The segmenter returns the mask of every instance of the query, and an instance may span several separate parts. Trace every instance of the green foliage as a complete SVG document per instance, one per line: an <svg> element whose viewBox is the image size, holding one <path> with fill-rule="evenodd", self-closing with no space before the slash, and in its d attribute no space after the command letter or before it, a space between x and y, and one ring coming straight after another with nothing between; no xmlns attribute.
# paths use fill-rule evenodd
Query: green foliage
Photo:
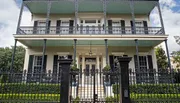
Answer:
<svg viewBox="0 0 180 103"><path fill-rule="evenodd" d="M35 101L41 102L39 101L47 101L45 102L49 101L56 102L60 102L60 94L24 94L18 93L20 94L0 94L0 99L1 101L5 101L9 100L12 102L10 103L14 102L15 103L20 102L27 103Z"/></svg>
<svg viewBox="0 0 180 103"><path fill-rule="evenodd" d="M173 94L173 93L175 94L180 93L180 84L133 84L135 85L130 85L130 92L136 94ZM113 93L116 94L117 94L117 91L119 91L119 85L115 84L113 86Z"/></svg>
<svg viewBox="0 0 180 103"><path fill-rule="evenodd" d="M110 66L108 65L107 65L102 69L105 71L109 71L110 70Z"/></svg>
<svg viewBox="0 0 180 103"><path fill-rule="evenodd" d="M105 98L106 102L107 103L117 103L118 102L120 97L119 98L119 94L118 96L116 95L114 96L110 96Z"/></svg>
<svg viewBox="0 0 180 103"><path fill-rule="evenodd" d="M157 60L157 64L159 69L166 69L168 65L167 58L165 54L165 52L162 47L163 46L160 46L156 48L155 51Z"/></svg>
<svg viewBox="0 0 180 103"><path fill-rule="evenodd" d="M180 103L177 101L180 97L180 94L132 94L134 93L130 94L130 96L132 103L137 102L135 101L140 102L141 100L141 103L151 103L155 102L155 101L159 103L160 102L161 102L165 103L163 102L170 103L168 102L173 103ZM120 95L117 96L117 95L114 96L106 97L106 103L117 103L118 100L119 102Z"/></svg>
<svg viewBox="0 0 180 103"><path fill-rule="evenodd" d="M32 94L59 94L60 92L60 84L48 84L44 83L40 84L32 83L0 83L0 93L23 93L27 94L25 93Z"/></svg>
<svg viewBox="0 0 180 103"><path fill-rule="evenodd" d="M74 60L71 66L71 70L74 71L75 71L79 70L77 66L76 60L75 62Z"/></svg>
<svg viewBox="0 0 180 103"><path fill-rule="evenodd" d="M3 48L0 48L0 71L8 71L10 70L11 62L12 54L14 47L7 47ZM16 52L14 60L14 66L13 71L16 72L22 72L23 68L24 60L25 53L25 49L21 46L17 46L16 48Z"/></svg>
<svg viewBox="0 0 180 103"><path fill-rule="evenodd" d="M173 63L177 64L176 65L176 69L180 69L180 51L173 51L171 54L173 59Z"/></svg>
<svg viewBox="0 0 180 103"><path fill-rule="evenodd" d="M80 102L80 98L78 97L76 97L73 101L73 103L79 103Z"/></svg>

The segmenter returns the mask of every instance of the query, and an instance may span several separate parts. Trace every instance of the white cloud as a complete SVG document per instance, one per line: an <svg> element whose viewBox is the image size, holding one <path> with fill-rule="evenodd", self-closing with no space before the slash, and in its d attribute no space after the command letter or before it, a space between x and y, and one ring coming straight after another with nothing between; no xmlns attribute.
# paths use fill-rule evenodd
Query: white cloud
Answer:
<svg viewBox="0 0 180 103"><path fill-rule="evenodd" d="M0 15L1 13L0 20L0 26L1 24L0 33L0 47L2 47L14 45L14 41L13 34L17 33L16 32L17 23L19 15L19 12L20 10L16 4L14 0L0 0ZM29 12L28 11L24 11L23 13L23 17L24 19L22 20L22 24L25 25L29 23L30 23L31 17Z"/></svg>
<svg viewBox="0 0 180 103"><path fill-rule="evenodd" d="M14 40L13 35L16 31L16 29L19 13L20 10L16 4L14 0L0 0L0 15L1 13L0 20L0 47L2 47L9 46L14 44ZM166 33L170 35L168 39L168 44L170 51L170 52L176 50L180 50L180 46L175 42L175 40L173 36L178 35L180 35L180 29L179 31L180 25L180 14L179 12L175 12L171 9L174 7L179 6L175 0L160 0L162 11L163 18L165 27ZM24 11L23 14L22 25L27 25L30 23L31 19L31 13L27 11ZM154 25L160 25L159 18L159 16L157 12L157 9L155 9L153 13L151 15L152 21Z"/></svg>
<svg viewBox="0 0 180 103"><path fill-rule="evenodd" d="M180 45L178 45L175 41L174 36L180 35L180 29L179 31L180 25L180 14L179 12L175 12L171 9L173 9L173 7L177 7L178 6L175 0L160 0L161 5L161 9L164 23L166 34L167 34L169 35L168 40L168 44L169 50L170 52L178 50L180 50ZM151 15L152 20L153 18L153 24L158 25L160 25L160 21L158 11L157 13L157 8L155 8L155 10ZM165 49L165 47L164 42L163 44L162 44Z"/></svg>

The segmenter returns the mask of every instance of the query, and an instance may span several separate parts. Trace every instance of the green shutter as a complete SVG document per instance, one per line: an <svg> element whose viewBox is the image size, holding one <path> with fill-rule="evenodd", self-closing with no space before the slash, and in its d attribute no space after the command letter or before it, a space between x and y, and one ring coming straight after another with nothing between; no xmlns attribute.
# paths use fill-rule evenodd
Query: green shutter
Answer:
<svg viewBox="0 0 180 103"><path fill-rule="evenodd" d="M34 55L30 55L29 58L28 71L28 73L32 73L32 69L33 63Z"/></svg>
<svg viewBox="0 0 180 103"><path fill-rule="evenodd" d="M53 66L53 75L56 75L57 74L58 64L57 59L58 61L58 55L54 55Z"/></svg>
<svg viewBox="0 0 180 103"><path fill-rule="evenodd" d="M33 34L37 34L37 31L38 21L34 21Z"/></svg>
<svg viewBox="0 0 180 103"><path fill-rule="evenodd" d="M44 64L43 68L44 66L43 70L43 73L46 73L46 69L47 61L47 55L44 56L44 61L43 66Z"/></svg>

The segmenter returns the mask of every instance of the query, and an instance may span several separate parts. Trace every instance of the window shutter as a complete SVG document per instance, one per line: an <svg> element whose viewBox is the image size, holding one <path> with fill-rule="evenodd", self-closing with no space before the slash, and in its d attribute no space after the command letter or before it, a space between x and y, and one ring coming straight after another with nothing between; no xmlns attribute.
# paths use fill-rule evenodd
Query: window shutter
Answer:
<svg viewBox="0 0 180 103"><path fill-rule="evenodd" d="M53 66L53 75L56 75L57 74L58 64L58 60L57 62L58 58L58 55L54 55Z"/></svg>
<svg viewBox="0 0 180 103"><path fill-rule="evenodd" d="M75 21L71 20L69 22L69 34L72 34L73 32L73 28L74 22Z"/></svg>
<svg viewBox="0 0 180 103"><path fill-rule="evenodd" d="M44 61L43 66L44 64L43 68L44 66L43 70L43 73L46 73L46 69L47 61L47 55L44 56Z"/></svg>
<svg viewBox="0 0 180 103"><path fill-rule="evenodd" d="M134 55L134 63L135 71L137 72L138 65L137 62L137 55Z"/></svg>
<svg viewBox="0 0 180 103"><path fill-rule="evenodd" d="M121 20L121 28L122 34L123 34L127 33L125 31L125 20Z"/></svg>
<svg viewBox="0 0 180 103"><path fill-rule="evenodd" d="M29 58L28 71L28 73L32 73L32 69L33 63L34 55L30 55Z"/></svg>
<svg viewBox="0 0 180 103"><path fill-rule="evenodd" d="M83 25L80 25L80 32L82 35L83 31Z"/></svg>
<svg viewBox="0 0 180 103"><path fill-rule="evenodd" d="M57 20L56 25L56 34L59 34L60 32L61 20Z"/></svg>
<svg viewBox="0 0 180 103"><path fill-rule="evenodd" d="M144 33L147 34L148 34L148 28L147 21L143 21L144 29Z"/></svg>
<svg viewBox="0 0 180 103"><path fill-rule="evenodd" d="M112 20L108 20L108 33L110 34L114 33L112 31ZM105 27L106 29L106 26Z"/></svg>
<svg viewBox="0 0 180 103"><path fill-rule="evenodd" d="M150 55L147 56L148 58L149 69L152 69L153 71L153 65L152 56Z"/></svg>
<svg viewBox="0 0 180 103"><path fill-rule="evenodd" d="M49 19L48 23L47 32L48 35L50 33L50 29L51 21Z"/></svg>
<svg viewBox="0 0 180 103"><path fill-rule="evenodd" d="M34 21L33 32L33 34L37 34L37 29L38 21Z"/></svg>
<svg viewBox="0 0 180 103"><path fill-rule="evenodd" d="M72 59L72 55L68 55L68 59Z"/></svg>
<svg viewBox="0 0 180 103"><path fill-rule="evenodd" d="M141 76L139 72L138 73L138 68L137 55L134 55L134 59L135 69L136 77L136 81L137 83L141 83Z"/></svg>
<svg viewBox="0 0 180 103"><path fill-rule="evenodd" d="M134 29L133 21L130 21L131 26L132 34L135 34Z"/></svg>
<svg viewBox="0 0 180 103"><path fill-rule="evenodd" d="M109 60L110 66L112 71L114 71L114 60L113 55L111 55L109 56Z"/></svg>
<svg viewBox="0 0 180 103"><path fill-rule="evenodd" d="M30 55L29 58L28 68L27 81L29 82L31 79L32 73L33 63L34 55Z"/></svg>
<svg viewBox="0 0 180 103"><path fill-rule="evenodd" d="M152 56L150 55L146 56L148 57L149 71L149 79L151 83L154 83L154 79L153 66Z"/></svg>

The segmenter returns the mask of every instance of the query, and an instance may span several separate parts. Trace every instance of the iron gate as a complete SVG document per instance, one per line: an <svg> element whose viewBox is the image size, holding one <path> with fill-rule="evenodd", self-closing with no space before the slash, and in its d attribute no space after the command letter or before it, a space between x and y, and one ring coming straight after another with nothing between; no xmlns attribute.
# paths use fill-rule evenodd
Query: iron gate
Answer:
<svg viewBox="0 0 180 103"><path fill-rule="evenodd" d="M112 101L113 100L108 100L109 97L115 97L113 96L117 95L117 98L119 94L114 94L113 91L113 84L115 84L119 85L120 83L120 73L117 69L117 71L104 71L100 69L96 69L92 70L84 69L85 70L77 71L71 71L70 74L70 99L71 103L98 103L118 102L119 100L120 99L116 98ZM119 90L118 88L116 89ZM118 92L120 91L116 91Z"/></svg>

